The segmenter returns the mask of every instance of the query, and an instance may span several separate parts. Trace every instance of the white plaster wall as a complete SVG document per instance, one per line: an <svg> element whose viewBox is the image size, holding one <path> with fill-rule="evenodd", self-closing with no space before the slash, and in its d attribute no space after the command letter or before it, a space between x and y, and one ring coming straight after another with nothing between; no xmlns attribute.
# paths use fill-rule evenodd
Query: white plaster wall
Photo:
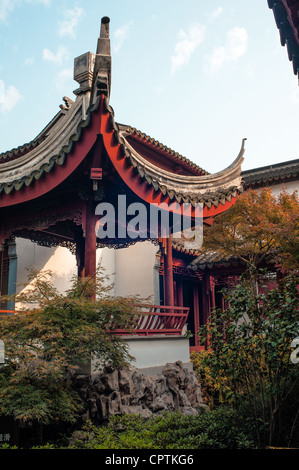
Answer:
<svg viewBox="0 0 299 470"><path fill-rule="evenodd" d="M17 272L17 292L20 292L28 283L28 268L32 267L34 269L39 270L52 271L53 275L53 285L61 292L63 292L69 288L73 276L76 275L77 271L75 256L66 248L61 247L51 248L40 246L28 240L20 238L16 238L16 245L18 261Z"/></svg>
<svg viewBox="0 0 299 470"><path fill-rule="evenodd" d="M284 190L285 190L289 193L292 193L297 190L298 192L299 190L299 182L298 180L296 181L289 182L287 183L279 184L271 186L272 193L275 195L277 195L283 191Z"/></svg>
<svg viewBox="0 0 299 470"><path fill-rule="evenodd" d="M101 248L97 250L97 266L102 268L102 274L107 277L107 279L104 284L112 288L110 292L113 296L115 293L115 250L111 248Z"/></svg>
<svg viewBox="0 0 299 470"><path fill-rule="evenodd" d="M131 364L133 368L144 369L159 367L163 366L167 363L174 363L177 361L181 361L185 364L190 362L189 341L187 338L178 336L152 336L148 337L124 337L129 347L129 352L135 359ZM94 361L91 366L93 372L97 372L96 362Z"/></svg>
<svg viewBox="0 0 299 470"><path fill-rule="evenodd" d="M130 354L137 360L132 363L132 365L138 368L144 368L161 366L167 363L173 363L180 360L184 363L190 361L189 344L189 339L182 337L149 337L145 338L139 337L127 339Z"/></svg>
<svg viewBox="0 0 299 470"><path fill-rule="evenodd" d="M108 276L107 285L113 286L111 293L116 296L138 295L142 298L146 298L150 297L149 301L154 302L154 270L155 258L158 247L149 242L142 242L128 247L116 250L109 248L102 248L97 250L97 264L103 268L103 274ZM71 280L77 273L77 269L75 256L66 248L61 247L53 248L44 247L25 239L17 238L16 240L18 261L17 274L17 291L20 292L28 282L28 272L27 268L31 267L39 271L44 270L52 271L54 286L62 293L70 287Z"/></svg>
<svg viewBox="0 0 299 470"><path fill-rule="evenodd" d="M158 247L150 242L146 241L121 249L115 250L115 295L119 296L132 295L138 295L142 298L154 303L154 268Z"/></svg>

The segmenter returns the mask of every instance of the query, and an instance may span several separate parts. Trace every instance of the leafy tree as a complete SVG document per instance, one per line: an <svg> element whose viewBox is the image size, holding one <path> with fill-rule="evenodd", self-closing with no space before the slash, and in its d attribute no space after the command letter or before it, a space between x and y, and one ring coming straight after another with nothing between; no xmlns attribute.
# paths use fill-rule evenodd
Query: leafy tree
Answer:
<svg viewBox="0 0 299 470"><path fill-rule="evenodd" d="M291 343L299 333L298 286L299 278L294 274L290 274L281 280L279 286L264 294L257 295L250 281L243 278L232 294L226 297L230 306L224 311L218 309L211 315L209 323L201 327L199 334L201 343L207 342L210 346L210 353L202 356L195 364L201 376L209 370L209 380L213 379L211 389L220 394L222 400L232 404L240 416L253 421L259 446L268 445L290 445L293 439L297 439L296 444L299 445L298 425L299 411L298 393L299 387L299 371L298 364L291 363L290 356L292 352Z"/></svg>
<svg viewBox="0 0 299 470"><path fill-rule="evenodd" d="M231 209L215 218L213 225L205 230L202 251L214 251L215 260L232 256L238 258L247 265L255 269L264 262L273 263L287 269L299 269L299 200L298 193L289 194L284 191L277 196L273 195L270 188L263 188L258 191L250 189L243 193Z"/></svg>
<svg viewBox="0 0 299 470"><path fill-rule="evenodd" d="M32 271L29 277L30 288L15 296L15 300L21 308L19 312L10 316L0 318L0 337L5 343L5 363L0 369L0 414L10 416L18 423L24 426L37 422L40 426L61 422L74 423L79 415L81 404L78 396L72 388L72 378L77 369L91 360L116 366L125 365L131 358L128 352L128 347L121 337L114 334L115 328L129 328L134 326L131 320L132 315L138 313L133 298L113 298L105 284L105 277L99 272L95 279L82 279L74 278L70 289L64 294L59 293L53 286L50 272L39 273Z"/></svg>
<svg viewBox="0 0 299 470"><path fill-rule="evenodd" d="M275 228L275 237L279 250L278 250L282 265L286 269L299 269L299 201L298 192L295 192L291 195L283 191L278 197L278 203L281 209L281 219L279 224Z"/></svg>

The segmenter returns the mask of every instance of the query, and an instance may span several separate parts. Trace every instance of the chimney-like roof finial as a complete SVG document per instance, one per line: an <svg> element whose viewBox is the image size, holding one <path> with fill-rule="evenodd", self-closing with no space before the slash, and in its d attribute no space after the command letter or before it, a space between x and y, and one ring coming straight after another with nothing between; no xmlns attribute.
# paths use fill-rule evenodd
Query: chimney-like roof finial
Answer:
<svg viewBox="0 0 299 470"><path fill-rule="evenodd" d="M97 50L97 55L110 55L111 54L110 49L109 26L110 20L108 17L103 17L101 21L100 35L98 39Z"/></svg>
<svg viewBox="0 0 299 470"><path fill-rule="evenodd" d="M101 20L101 24L100 37L102 38L109 39L109 28L110 18L105 16Z"/></svg>
<svg viewBox="0 0 299 470"><path fill-rule="evenodd" d="M101 19L100 37L98 39L94 71L95 87L94 91L93 100L94 102L95 97L101 94L105 94L109 100L111 84L111 53L109 33L109 27L110 19L106 16Z"/></svg>

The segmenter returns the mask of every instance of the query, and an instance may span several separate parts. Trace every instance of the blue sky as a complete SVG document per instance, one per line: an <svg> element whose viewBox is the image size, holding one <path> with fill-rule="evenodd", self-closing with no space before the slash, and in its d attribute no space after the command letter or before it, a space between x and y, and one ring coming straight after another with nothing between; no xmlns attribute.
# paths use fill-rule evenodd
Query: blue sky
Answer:
<svg viewBox="0 0 299 470"><path fill-rule="evenodd" d="M288 60L286 48L281 46L273 14L265 0L252 0L248 2L237 0L153 0L149 2L130 0L87 0L0 0L0 153L31 141L46 125L57 112L64 96L74 99L73 91L78 87L72 78L74 58L88 51L95 53L101 18L109 15L112 52L112 90L110 102L114 109L117 122L132 125L179 152L210 172L215 172L227 167L237 157L243 137L247 137L244 170L298 158L299 90L297 79Z"/></svg>

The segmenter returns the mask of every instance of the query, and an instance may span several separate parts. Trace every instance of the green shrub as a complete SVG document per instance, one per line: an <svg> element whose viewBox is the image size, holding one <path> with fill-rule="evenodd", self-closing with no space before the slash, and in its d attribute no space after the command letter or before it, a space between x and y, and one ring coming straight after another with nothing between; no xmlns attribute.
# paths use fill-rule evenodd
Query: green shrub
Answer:
<svg viewBox="0 0 299 470"><path fill-rule="evenodd" d="M146 420L139 416L126 415L112 417L107 425L97 427L89 423L82 430L75 433L70 441L70 447L78 449L242 449L255 447L253 439L245 434L233 410L229 408L221 407L216 410L208 411L196 416L184 416L178 412L168 413L150 418Z"/></svg>
<svg viewBox="0 0 299 470"><path fill-rule="evenodd" d="M298 399L299 367L291 361L292 350L291 345L294 338L298 336L299 313L298 306L299 299L298 282L298 275L293 273L283 278L277 287L264 294L257 294L255 278L243 278L232 294L226 297L229 306L226 310L216 309L212 314L208 323L200 328L200 343L209 345L209 351L193 354L192 360L204 393L210 405L229 404L237 411L240 420L250 421L255 430L258 447L273 446L299 446L298 435Z"/></svg>

